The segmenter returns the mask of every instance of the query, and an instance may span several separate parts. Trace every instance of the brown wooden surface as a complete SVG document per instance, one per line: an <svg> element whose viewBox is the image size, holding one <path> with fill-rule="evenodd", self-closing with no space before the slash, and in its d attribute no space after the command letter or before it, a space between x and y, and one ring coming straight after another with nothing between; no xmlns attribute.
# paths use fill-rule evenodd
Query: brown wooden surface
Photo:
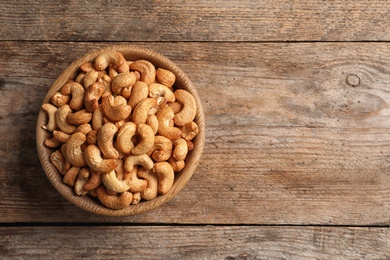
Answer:
<svg viewBox="0 0 390 260"><path fill-rule="evenodd" d="M62 259L93 258L115 259L128 257L157 259L390 259L389 241L390 209L390 82L389 1L354 1L143 1L135 3L115 1L105 1L101 3L65 1L54 4L48 1L6 2L0 4L0 193L0 258L57 257ZM135 44L161 52L180 66L195 84L203 103L206 119L206 144L201 163L187 186L170 202L148 213L124 218L109 218L82 211L61 197L48 181L39 163L35 146L35 123L40 104L47 90L58 76L73 60L90 51L114 44Z"/></svg>

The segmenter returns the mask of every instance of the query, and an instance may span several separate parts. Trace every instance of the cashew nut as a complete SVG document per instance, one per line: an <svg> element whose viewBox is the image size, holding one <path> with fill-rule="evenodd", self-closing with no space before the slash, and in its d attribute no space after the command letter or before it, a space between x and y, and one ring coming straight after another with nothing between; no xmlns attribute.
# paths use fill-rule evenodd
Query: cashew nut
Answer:
<svg viewBox="0 0 390 260"><path fill-rule="evenodd" d="M103 114L102 108L100 105L93 113L92 122L92 126L94 130L99 130L103 125L103 119L104 115Z"/></svg>
<svg viewBox="0 0 390 260"><path fill-rule="evenodd" d="M158 184L158 179L155 173L154 173L150 170L145 169L142 167L140 167L138 171L138 177L142 178L146 180L148 184L145 190L141 192L141 198L145 200L151 200L158 196L158 192L158 188L157 190Z"/></svg>
<svg viewBox="0 0 390 260"><path fill-rule="evenodd" d="M58 108L52 104L46 103L42 105L42 109L45 111L46 111L48 117L48 121L46 125L47 126L42 126L42 128L49 131L53 131L57 129L57 123L56 125L55 115Z"/></svg>
<svg viewBox="0 0 390 260"><path fill-rule="evenodd" d="M185 161L183 160L176 161L172 156L171 158L169 158L168 162L172 167L175 173L176 172L180 172L185 166Z"/></svg>
<svg viewBox="0 0 390 260"><path fill-rule="evenodd" d="M138 204L141 200L142 198L141 199L141 194L140 192L136 192L134 193L133 194L133 198L131 204L134 205Z"/></svg>
<svg viewBox="0 0 390 260"><path fill-rule="evenodd" d="M177 161L183 160L187 157L188 149L187 143L185 139L181 138L179 138L173 142L173 147L172 157Z"/></svg>
<svg viewBox="0 0 390 260"><path fill-rule="evenodd" d="M81 64L79 68L84 72L88 72L94 70L95 70L94 65L92 62L86 62L82 64Z"/></svg>
<svg viewBox="0 0 390 260"><path fill-rule="evenodd" d="M86 124L82 124L77 127L75 132L80 132L84 134L85 135L87 135L91 130L92 132L92 126L88 123L84 123Z"/></svg>
<svg viewBox="0 0 390 260"><path fill-rule="evenodd" d="M99 100L103 94L105 90L105 87L103 83L99 81L97 81L88 87L85 93L84 99L84 103L87 110L91 112L93 112L98 108L99 104Z"/></svg>
<svg viewBox="0 0 390 260"><path fill-rule="evenodd" d="M155 135L157 134L158 128L158 120L156 116L157 115L151 114L153 115L148 115L146 122L146 124L150 126L152 129Z"/></svg>
<svg viewBox="0 0 390 260"><path fill-rule="evenodd" d="M46 147L50 148L54 148L60 146L62 143L55 138L54 136L53 138L49 138L45 139L44 144Z"/></svg>
<svg viewBox="0 0 390 260"><path fill-rule="evenodd" d="M142 123L146 123L146 122L148 115L153 114L154 111L153 111L158 105L156 99L152 98L146 98L142 100L141 100L134 109L132 118L134 123L138 124Z"/></svg>
<svg viewBox="0 0 390 260"><path fill-rule="evenodd" d="M141 154L143 155L131 155L127 156L125 160L124 167L126 172L131 172L133 169L135 165L139 165L144 167L144 168L149 170L153 168L153 164L154 164L151 158L146 154Z"/></svg>
<svg viewBox="0 0 390 260"><path fill-rule="evenodd" d="M88 166L93 170L102 173L106 173L110 172L116 168L119 162L115 159L104 159L101 157L101 153L99 148L95 145L88 145L84 151L84 154L85 160Z"/></svg>
<svg viewBox="0 0 390 260"><path fill-rule="evenodd" d="M68 95L64 95L59 92L55 92L51 98L51 103L57 107L59 107L61 106L69 103L70 97Z"/></svg>
<svg viewBox="0 0 390 260"><path fill-rule="evenodd" d="M70 136L70 135L65 133L61 131L53 131L53 137L60 142L63 143L67 142Z"/></svg>
<svg viewBox="0 0 390 260"><path fill-rule="evenodd" d="M193 121L191 122L186 124L181 128L182 134L182 136L185 140L190 141L198 134L199 130L199 129L198 125L194 122Z"/></svg>
<svg viewBox="0 0 390 260"><path fill-rule="evenodd" d="M168 70L162 68L158 68L156 71L156 77L158 81L159 82L164 85L171 89L172 89L174 82L175 84L176 77L174 73Z"/></svg>
<svg viewBox="0 0 390 260"><path fill-rule="evenodd" d="M120 94L123 89L125 88L129 90L130 90L136 81L136 77L134 73L132 72L128 72L130 73L121 73L116 76L112 81L111 88L113 93L118 94Z"/></svg>
<svg viewBox="0 0 390 260"><path fill-rule="evenodd" d="M51 154L49 158L51 163L53 164L60 174L64 175L70 168L72 166L66 162L65 158L62 153L61 150L56 150Z"/></svg>
<svg viewBox="0 0 390 260"><path fill-rule="evenodd" d="M116 147L122 152L129 155L134 146L133 142L131 140L134 135L135 135L137 127L135 123L131 122L125 122L119 129L116 140Z"/></svg>
<svg viewBox="0 0 390 260"><path fill-rule="evenodd" d="M154 160L158 162L159 161L164 161L168 160L171 156L172 152L172 141L169 139L163 136L155 136L154 149L154 150L151 155Z"/></svg>
<svg viewBox="0 0 390 260"><path fill-rule="evenodd" d="M68 96L71 95L71 99L69 103L70 108L77 110L81 109L83 107L84 103L83 103L85 91L84 87L80 84L76 82L72 81L70 81L63 85L61 89L61 93Z"/></svg>
<svg viewBox="0 0 390 260"><path fill-rule="evenodd" d="M172 119L174 118L174 114L172 109L168 106L165 106L158 111L157 110L156 116L158 120L158 134L162 135L172 140L174 140L180 138L181 134L181 130L175 127L171 126Z"/></svg>
<svg viewBox="0 0 390 260"><path fill-rule="evenodd" d="M174 172L172 166L167 162L156 162L152 170L157 176L158 180L158 193L163 194L167 194L173 185L174 181Z"/></svg>
<svg viewBox="0 0 390 260"><path fill-rule="evenodd" d="M92 130L88 132L86 136L87 138L87 140L86 140L88 144L96 144L97 142L98 131L96 130Z"/></svg>
<svg viewBox="0 0 390 260"><path fill-rule="evenodd" d="M168 103L169 102L174 102L176 98L175 97L174 93L166 86L162 84L156 83L151 83L148 88L149 88L149 96L155 98L161 97L165 97Z"/></svg>
<svg viewBox="0 0 390 260"><path fill-rule="evenodd" d="M129 190L130 186L125 178L125 180L120 180L117 178L115 170L112 171L108 173L102 174L102 181L105 186L107 189L108 190L118 193L122 193L128 190Z"/></svg>
<svg viewBox="0 0 390 260"><path fill-rule="evenodd" d="M68 114L67 119L70 124L77 125L85 124L89 122L92 118L92 113L91 113L85 109L84 109L77 111L78 112Z"/></svg>
<svg viewBox="0 0 390 260"><path fill-rule="evenodd" d="M99 147L104 156L109 159L114 159L119 158L119 152L114 148L113 144L115 135L118 130L116 126L112 123L107 123L102 126L102 128L98 131L98 135L97 142Z"/></svg>
<svg viewBox="0 0 390 260"><path fill-rule="evenodd" d="M129 186L129 190L134 193L140 192L145 190L148 184L148 182L147 181L143 179L139 179L137 175L138 171L138 167L134 167L132 171L130 172L126 172L124 176L124 178Z"/></svg>
<svg viewBox="0 0 390 260"><path fill-rule="evenodd" d="M174 92L175 97L182 105L183 103L183 107L174 117L174 123L179 126L183 126L188 123L194 120L197 110L197 106L196 101L192 94L187 91L182 89L179 89Z"/></svg>
<svg viewBox="0 0 390 260"><path fill-rule="evenodd" d="M78 195L84 195L88 193L88 191L83 190L83 187L89 178L90 174L90 170L88 168L84 167L80 170L80 171L76 179L74 187L75 193Z"/></svg>
<svg viewBox="0 0 390 260"><path fill-rule="evenodd" d="M108 195L104 186L100 186L96 189L97 193L97 196L100 202L107 207L113 209L117 209L117 210L126 208L131 204L133 197L132 193L130 192L125 192L118 195Z"/></svg>
<svg viewBox="0 0 390 260"><path fill-rule="evenodd" d="M79 132L76 132L70 136L67 142L62 145L61 150L63 154L67 161L68 161L74 166L78 167L82 167L86 165L86 161L85 161L83 152L81 147L84 142L86 141L86 137L83 133Z"/></svg>
<svg viewBox="0 0 390 260"><path fill-rule="evenodd" d="M83 79L83 85L86 90L93 84L97 82L98 81L99 73L98 71L94 70L89 70L85 75Z"/></svg>
<svg viewBox="0 0 390 260"><path fill-rule="evenodd" d="M96 69L99 70L104 70L111 64L115 66L119 72L125 72L129 71L129 66L121 53L116 51L108 51L98 55L95 59L94 64Z"/></svg>
<svg viewBox="0 0 390 260"><path fill-rule="evenodd" d="M57 125L60 130L68 134L71 134L75 132L76 128L74 125L70 124L67 120L67 116L72 113L72 110L69 105L65 104L58 108L55 114L55 120Z"/></svg>
<svg viewBox="0 0 390 260"><path fill-rule="evenodd" d="M130 151L134 155L139 155L144 154L152 148L154 143L154 137L155 139L154 133L152 129L149 125L145 124L138 124L137 129L137 131L140 137L141 137L141 141Z"/></svg>
<svg viewBox="0 0 390 260"><path fill-rule="evenodd" d="M73 166L67 171L63 178L63 182L68 185L73 187L75 184L76 178L79 173L80 169L81 168Z"/></svg>
<svg viewBox="0 0 390 260"><path fill-rule="evenodd" d="M129 105L133 108L135 108L138 103L142 100L148 97L149 92L147 84L141 81L136 81L133 86L131 92L131 94L129 98L128 105Z"/></svg>
<svg viewBox="0 0 390 260"><path fill-rule="evenodd" d="M85 72L80 72L74 80L76 82L82 85L84 84L83 81L84 83L84 78L86 74Z"/></svg>
<svg viewBox="0 0 390 260"><path fill-rule="evenodd" d="M169 103L168 102L168 107L169 105L172 109L174 113L175 114L179 112L183 107L183 106L180 102L176 101L175 102Z"/></svg>
<svg viewBox="0 0 390 260"><path fill-rule="evenodd" d="M111 89L112 80L109 75L105 75L98 81L102 82L105 87L105 90L103 95L105 95L112 94Z"/></svg>
<svg viewBox="0 0 390 260"><path fill-rule="evenodd" d="M102 98L102 109L105 116L109 119L113 121L118 121L126 119L130 114L131 112L131 107L127 104L127 100L122 96L116 96L114 99L114 96L110 95L104 95Z"/></svg>
<svg viewBox="0 0 390 260"><path fill-rule="evenodd" d="M141 75L141 81L142 81L149 85L150 84L154 82L156 77L156 71L155 67L151 62L144 60L137 60L130 64L130 69L133 70L138 71Z"/></svg>
<svg viewBox="0 0 390 260"><path fill-rule="evenodd" d="M95 189L101 185L102 181L102 174L98 172L91 170L90 171L90 177L85 183L82 188L83 190L87 191L91 191Z"/></svg>

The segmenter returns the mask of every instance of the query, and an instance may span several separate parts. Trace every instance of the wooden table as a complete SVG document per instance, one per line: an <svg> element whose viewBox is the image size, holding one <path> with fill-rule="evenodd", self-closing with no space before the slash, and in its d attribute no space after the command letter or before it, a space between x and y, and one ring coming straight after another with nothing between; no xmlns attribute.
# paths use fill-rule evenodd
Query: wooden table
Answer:
<svg viewBox="0 0 390 260"><path fill-rule="evenodd" d="M160 1L31 1L2 0L0 6L0 223L0 259L38 258L65 259L88 258L114 259L390 259L390 1L346 0L324 1L320 0ZM35 122L44 94L58 76L72 61L90 51L116 44L132 44L149 48L162 53L178 64L189 76L197 88L203 103L206 119L206 145L200 165L187 186L171 201L148 213L129 217L116 218L94 215L77 208L62 197L51 185L40 166L35 145Z"/></svg>

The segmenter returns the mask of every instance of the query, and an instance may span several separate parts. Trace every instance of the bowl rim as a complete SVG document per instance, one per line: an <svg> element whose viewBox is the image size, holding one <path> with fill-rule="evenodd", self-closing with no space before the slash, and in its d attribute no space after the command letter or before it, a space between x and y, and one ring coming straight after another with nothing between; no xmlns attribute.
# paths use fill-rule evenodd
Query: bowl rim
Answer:
<svg viewBox="0 0 390 260"><path fill-rule="evenodd" d="M133 45L114 45L102 48L87 53L80 58L74 61L66 68L61 73L50 87L46 95L41 104L47 103L52 95L59 90L66 81L71 78L75 78L79 71L79 66L83 63L92 61L100 54L107 51L118 51L122 53L127 60L136 59L144 59L153 63L157 69L161 67L172 71L176 76L175 86L189 91L195 98L197 105L197 112L194 121L198 124L199 132L193 141L194 145L194 149L190 152L191 156L187 157L186 166L180 173L175 175L175 181L172 187L168 193L163 195L158 195L155 199L148 201L143 201L135 205L131 205L127 208L118 210L110 209L101 204L90 196L78 196L73 192L73 188L63 183L61 175L51 163L49 159L49 152L54 151L43 145L45 139L49 136L49 132L41 128L47 122L47 114L41 109L39 110L36 125L36 145L39 159L43 169L48 178L51 183L60 194L77 207L96 214L110 216L129 216L139 214L153 209L167 202L183 189L194 173L200 161L203 151L205 140L205 119L202 104L198 94L189 77L172 61L162 54L147 48Z"/></svg>

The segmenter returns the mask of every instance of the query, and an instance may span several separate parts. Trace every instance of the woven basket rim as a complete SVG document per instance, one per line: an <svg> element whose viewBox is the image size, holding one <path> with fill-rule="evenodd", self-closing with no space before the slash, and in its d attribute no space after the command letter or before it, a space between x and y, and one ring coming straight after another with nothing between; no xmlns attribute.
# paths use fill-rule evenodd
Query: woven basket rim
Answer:
<svg viewBox="0 0 390 260"><path fill-rule="evenodd" d="M36 143L39 159L44 171L51 183L60 194L73 204L82 209L96 214L110 216L128 216L142 213L153 209L165 203L174 197L179 191L183 189L194 173L199 163L203 151L205 140L205 121L202 104L198 94L190 79L175 63L165 56L155 51L143 47L132 45L115 45L96 50L88 53L73 62L62 72L49 89L41 104L47 103L52 95L59 90L64 83L70 78L75 78L79 70L79 66L83 63L92 61L100 54L107 51L113 50L121 52L127 60L144 59L152 62L155 66L171 70L176 76L176 80L175 87L184 89L190 92L195 98L197 105L197 112L195 120L199 127L199 132L193 141L195 149L191 151L187 159L185 168L176 176L174 184L170 191L166 194L149 201L144 201L135 205L131 205L125 209L117 210L110 209L104 206L89 196L77 196L73 191L73 189L62 182L62 178L58 171L51 163L49 159L49 154L53 151L42 144L49 134L49 133L41 127L46 124L47 118L45 112L41 109L38 113L36 128Z"/></svg>

